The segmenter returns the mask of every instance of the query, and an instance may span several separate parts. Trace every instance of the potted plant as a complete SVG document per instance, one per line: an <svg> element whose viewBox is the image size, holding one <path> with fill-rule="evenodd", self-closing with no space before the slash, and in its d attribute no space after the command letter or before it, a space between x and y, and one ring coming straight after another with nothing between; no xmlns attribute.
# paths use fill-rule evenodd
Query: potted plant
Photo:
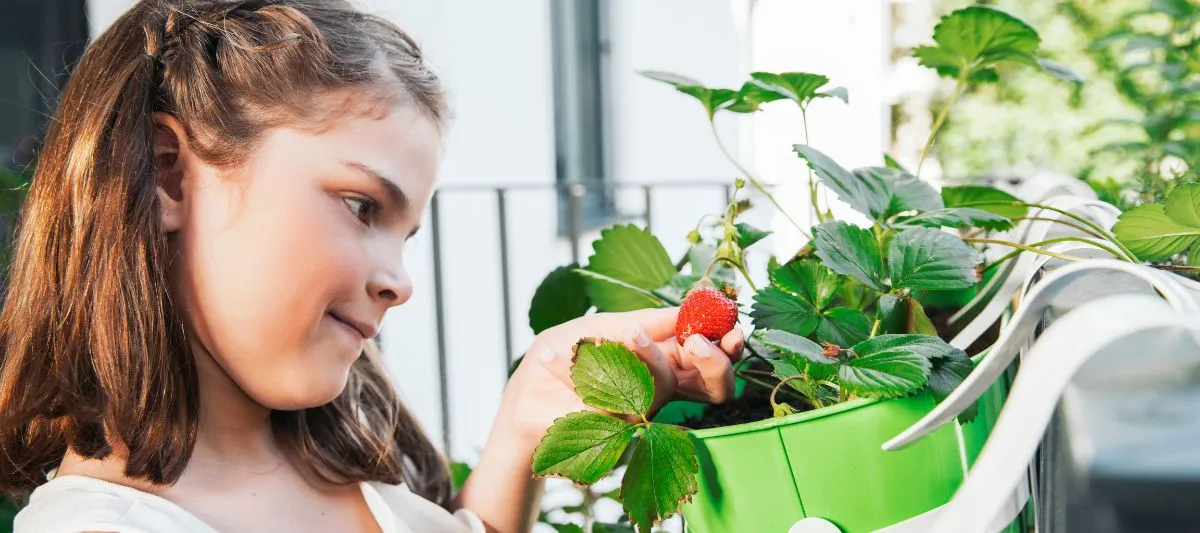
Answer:
<svg viewBox="0 0 1200 533"><path fill-rule="evenodd" d="M674 262L653 234L628 224L602 231L586 266L568 265L551 272L536 291L529 315L535 332L595 310L606 311L689 304L689 296L703 288L729 289L741 281L741 313L755 327L737 369L739 396L728 405L708 407L676 403L651 418L652 378L640 360L619 342L583 338L576 346L572 374L581 400L597 410L641 419L636 423L586 410L557 419L536 451L533 473L591 484L609 474L625 457L627 463L618 497L639 532L682 509L692 531L785 531L801 518L820 517L847 532L873 530L909 520L947 502L981 446L1003 398L1003 384L960 418L964 425L945 428L900 452L883 452L880 444L919 420L971 373L974 363L965 351L943 340L923 303L948 292L967 291L1016 252L984 265L977 246L996 245L1042 254L1047 243L1016 243L980 233L1010 229L1032 206L994 188L971 186L936 190L917 177L951 105L940 111L914 174L887 157L885 166L848 170L807 142L793 146L817 179L810 180L809 199L819 222L813 229L804 248L768 262L766 287L757 287L744 256L770 233L740 222L748 186L778 208L770 190L730 156L741 174L727 208L687 235L692 246L686 257ZM1037 31L1006 12L974 5L945 16L934 32L934 44L913 51L923 64L956 81L952 99L972 84L997 81L1001 65L1022 63L1077 82L1071 71L1037 56ZM810 73L756 73L739 89L712 88L682 76L651 71L645 74L699 100L710 121L720 112L750 113L775 100L798 104L806 121L809 105L822 98L848 99L845 89L827 89L828 78ZM820 200L824 188L871 221L867 228L836 219ZM1122 244L1101 228L1096 239L1068 237L1115 249ZM1091 222L1067 211L1065 219L1084 225Z"/></svg>

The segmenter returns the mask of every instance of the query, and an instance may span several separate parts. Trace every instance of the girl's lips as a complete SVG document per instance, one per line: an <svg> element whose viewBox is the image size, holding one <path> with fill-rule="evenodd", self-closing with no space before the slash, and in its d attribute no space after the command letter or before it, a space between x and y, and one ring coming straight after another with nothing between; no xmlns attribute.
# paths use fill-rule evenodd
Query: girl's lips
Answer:
<svg viewBox="0 0 1200 533"><path fill-rule="evenodd" d="M353 322L334 313L327 313L334 321L348 329L363 340L367 340L373 338L375 335L374 328L363 324Z"/></svg>

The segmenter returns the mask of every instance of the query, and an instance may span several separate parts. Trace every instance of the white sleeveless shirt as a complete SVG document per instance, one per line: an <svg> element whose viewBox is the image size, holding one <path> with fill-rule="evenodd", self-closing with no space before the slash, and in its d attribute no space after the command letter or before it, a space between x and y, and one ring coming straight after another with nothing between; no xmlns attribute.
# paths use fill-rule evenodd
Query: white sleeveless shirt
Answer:
<svg viewBox="0 0 1200 533"><path fill-rule="evenodd" d="M215 529L181 507L159 496L122 485L80 475L64 475L55 477L32 492L29 503L16 516L14 533L77 533L88 531L127 533L218 533ZM485 533L484 524L474 513L464 509L451 514L439 506L413 493L404 485L391 485L373 482L360 483L368 507L383 533Z"/></svg>

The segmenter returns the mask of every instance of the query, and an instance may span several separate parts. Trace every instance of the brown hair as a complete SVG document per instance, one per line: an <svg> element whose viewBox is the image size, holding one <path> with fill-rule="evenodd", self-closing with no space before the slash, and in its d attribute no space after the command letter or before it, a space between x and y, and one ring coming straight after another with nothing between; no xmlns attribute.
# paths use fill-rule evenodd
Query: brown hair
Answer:
<svg viewBox="0 0 1200 533"><path fill-rule="evenodd" d="M183 320L168 291L168 248L161 228L152 145L152 112L170 113L183 124L193 150L208 163L227 167L244 161L266 128L318 124L339 110L323 104L332 90L360 96L340 100L401 101L416 106L441 125L448 114L443 91L416 44L398 28L383 19L359 12L343 0L144 0L135 5L89 46L62 95L23 210L8 293L0 321L0 491L21 499L61 460L68 447L89 458L106 458L115 442L128 450L126 475L160 484L174 483L186 466L196 439L199 403L196 370ZM445 505L451 488L446 462L398 399L371 346L353 366L346 389L331 403L306 410L272 412L274 433L294 457L329 482L344 483L370 480L409 484L415 492Z"/></svg>

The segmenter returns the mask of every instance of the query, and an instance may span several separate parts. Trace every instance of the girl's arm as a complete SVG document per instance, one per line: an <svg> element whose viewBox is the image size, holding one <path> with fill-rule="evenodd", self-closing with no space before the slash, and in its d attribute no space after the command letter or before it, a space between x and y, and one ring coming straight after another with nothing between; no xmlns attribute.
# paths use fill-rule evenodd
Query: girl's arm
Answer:
<svg viewBox="0 0 1200 533"><path fill-rule="evenodd" d="M467 508L477 514L487 527L489 533L513 533L530 531L539 513L539 503L543 482L531 477L532 456L537 442L530 443L514 431L511 423L502 423L499 416L491 431L479 461L452 504L453 508Z"/></svg>

